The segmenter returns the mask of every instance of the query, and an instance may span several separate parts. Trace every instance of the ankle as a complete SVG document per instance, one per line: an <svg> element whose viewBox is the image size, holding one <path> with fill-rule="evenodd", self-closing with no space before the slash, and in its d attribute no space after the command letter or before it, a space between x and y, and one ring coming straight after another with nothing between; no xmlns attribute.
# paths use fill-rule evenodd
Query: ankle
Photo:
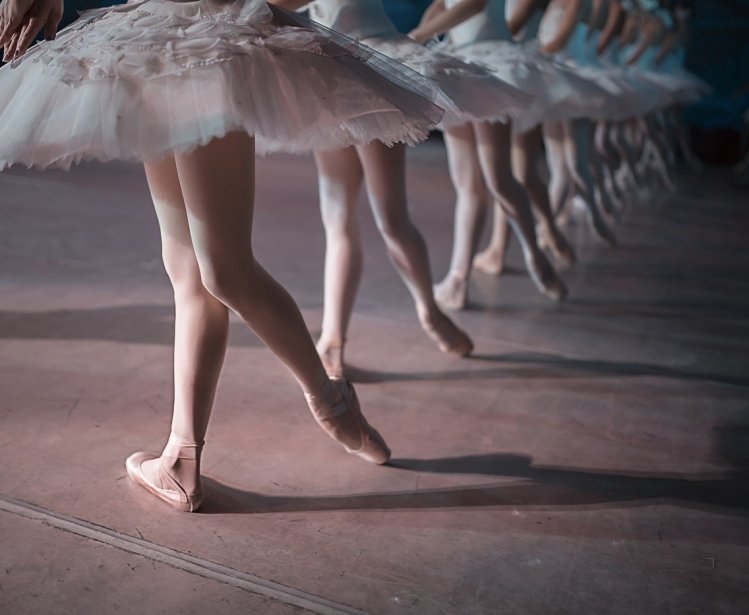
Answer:
<svg viewBox="0 0 749 615"><path fill-rule="evenodd" d="M424 304L416 303L415 307L418 319L422 326L428 326L433 324L440 316L441 312L435 301L431 301L431 303Z"/></svg>
<svg viewBox="0 0 749 615"><path fill-rule="evenodd" d="M317 343L317 347L325 349L342 348L345 344L346 340L345 336L338 334L327 333L323 331L320 336Z"/></svg>
<svg viewBox="0 0 749 615"><path fill-rule="evenodd" d="M194 437L186 437L181 435L174 431L171 431L167 442L163 450L162 456L177 456L184 459L198 459L204 445L204 440L198 440Z"/></svg>

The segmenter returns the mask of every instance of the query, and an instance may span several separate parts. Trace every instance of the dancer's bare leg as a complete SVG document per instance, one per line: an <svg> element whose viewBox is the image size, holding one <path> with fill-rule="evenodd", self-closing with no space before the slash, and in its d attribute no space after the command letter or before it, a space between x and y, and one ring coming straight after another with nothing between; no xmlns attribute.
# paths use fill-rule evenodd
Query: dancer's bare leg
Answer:
<svg viewBox="0 0 749 615"><path fill-rule="evenodd" d="M347 381L329 381L294 299L255 261L251 243L254 191L254 139L243 133L231 133L191 152L146 167L162 232L166 267L174 283L177 306L174 414L170 439L159 458L144 452L133 453L126 461L127 472L134 481L178 510L195 511L204 498L200 486L200 454L226 346L228 308L236 312L290 369L303 390L317 424L348 451L374 463L385 463L391 454L380 435L367 424L361 414L355 394Z"/></svg>
<svg viewBox="0 0 749 615"><path fill-rule="evenodd" d="M391 260L413 298L418 318L423 329L443 352L452 352L462 356L471 353L473 346L469 339L438 307L434 297L429 259L426 243L410 217L407 203L405 169L406 147L400 143L389 148L378 141L356 147L363 167L366 190L377 226L383 238Z"/></svg>
<svg viewBox="0 0 749 615"><path fill-rule="evenodd" d="M641 190L641 179L636 170L636 163L637 161L634 149L630 144L627 138L627 121L619 121L612 126L611 133L611 140L614 147L619 154L622 163L614 178L617 182L621 190L626 190L636 193Z"/></svg>
<svg viewBox="0 0 749 615"><path fill-rule="evenodd" d="M651 146L656 169L660 180L665 188L670 191L677 190L670 172L667 158L667 145L664 139L664 135L660 127L654 114L647 114L643 119L642 127L645 133L649 139Z"/></svg>
<svg viewBox="0 0 749 615"><path fill-rule="evenodd" d="M564 209L571 191L571 187L567 170L564 140L564 130L561 122L546 122L543 128L547 164L550 173L549 192L550 207L555 217L559 217Z"/></svg>
<svg viewBox="0 0 749 615"><path fill-rule="evenodd" d="M287 291L266 272L254 257L251 238L252 231L254 183L254 140L243 133L232 133L190 153L175 155L177 170L185 201L188 221L203 284L209 292L240 316L279 359L287 365L305 393L317 393L327 381L327 377L299 309Z"/></svg>
<svg viewBox="0 0 749 615"><path fill-rule="evenodd" d="M589 147L589 165L595 188L595 196L599 209L610 223L612 221L617 209L613 202L611 195L605 184L605 179L604 164L597 148L593 147Z"/></svg>
<svg viewBox="0 0 749 615"><path fill-rule="evenodd" d="M621 210L623 206L622 200L623 196L621 189L615 178L616 171L621 167L621 159L617 151L612 142L611 133L611 126L609 122L603 121L598 121L595 126L594 137L595 146L601 160L604 177L604 186L609 192L613 203L617 210Z"/></svg>
<svg viewBox="0 0 749 615"><path fill-rule="evenodd" d="M542 134L540 126L524 133L513 135L512 162L514 175L523 186L530 198L538 223L537 227L539 244L547 249L559 265L570 266L575 260L575 254L573 249L562 232L557 226L553 215L549 198L549 189L539 174L538 165L541 154Z"/></svg>
<svg viewBox="0 0 749 615"><path fill-rule="evenodd" d="M463 346L462 354L469 352L469 339L438 309L432 294L432 282L425 242L408 215L405 190L405 149L402 145L389 148L378 142L369 145L330 152L319 152L315 155L319 177L321 206L326 234L325 302L322 334L317 347L329 376L341 376L344 369L343 351L361 276L363 257L356 208L358 194L365 176L368 195L378 227L383 236L391 259L413 297L421 324L443 350L455 351L458 345Z"/></svg>
<svg viewBox="0 0 749 615"><path fill-rule="evenodd" d="M509 246L510 240L510 227L507 216L499 203L494 203L492 209L492 216L491 235L488 245L481 251L477 253L473 260L473 267L477 270L490 275L499 275L504 271L505 261Z"/></svg>
<svg viewBox="0 0 749 615"><path fill-rule="evenodd" d="M478 158L473 127L469 124L445 129L444 135L451 179L456 193L456 198L452 254L449 269L444 279L434 287L435 297L440 305L448 309L459 310L465 307L468 297L468 279L471 271L472 261L484 222L488 197Z"/></svg>
<svg viewBox="0 0 749 615"><path fill-rule="evenodd" d="M228 309L204 288L193 248L185 207L174 158L169 157L161 162L145 164L146 173L161 232L163 262L174 290L175 305L174 402L171 431L179 441L198 447L204 440L226 348L228 328ZM160 463L176 478L189 494L199 489L199 455L192 458L168 454L161 458L144 462L144 470L153 476L158 475Z"/></svg>
<svg viewBox="0 0 749 615"><path fill-rule="evenodd" d="M593 175L589 169L590 153L590 121L582 119L568 121L563 123L565 135L565 156L568 170L574 182L577 192L586 208L586 217L591 230L597 237L614 246L616 242L613 232L606 223L597 205L595 198L595 183Z"/></svg>
<svg viewBox="0 0 749 615"><path fill-rule="evenodd" d="M473 126L476 142L476 149L485 183L494 201L500 203L521 246L527 268L533 282L542 293L553 300L560 301L566 296L566 288L538 244L535 232L535 225L530 203L526 192L513 175L511 156L512 131L510 123L475 122Z"/></svg>
<svg viewBox="0 0 749 615"><path fill-rule="evenodd" d="M342 377L344 361L343 353L349 325L362 274L363 258L360 231L356 209L358 197L363 181L363 173L358 155L354 147L341 150L315 153L318 176L320 204L326 239L324 285L324 306L321 336L316 346L328 375Z"/></svg>

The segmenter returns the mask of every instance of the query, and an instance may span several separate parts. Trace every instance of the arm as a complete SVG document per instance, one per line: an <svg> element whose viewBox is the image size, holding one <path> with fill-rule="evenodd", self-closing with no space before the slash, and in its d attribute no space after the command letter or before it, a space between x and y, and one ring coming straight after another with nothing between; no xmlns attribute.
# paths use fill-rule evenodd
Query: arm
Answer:
<svg viewBox="0 0 749 615"><path fill-rule="evenodd" d="M657 54L655 57L654 61L656 65L660 66L676 47L680 39L678 32L671 31L664 38Z"/></svg>
<svg viewBox="0 0 749 615"><path fill-rule="evenodd" d="M626 14L621 6L618 2L614 2L609 6L607 19L602 31L597 48L597 54L600 55L607 49L617 36L621 34L626 18Z"/></svg>
<svg viewBox="0 0 749 615"><path fill-rule="evenodd" d="M432 19L437 15L445 11L446 9L445 0L434 0L429 6L424 13L420 21L420 24L423 24Z"/></svg>
<svg viewBox="0 0 749 615"><path fill-rule="evenodd" d="M640 60L646 51L659 40L663 30L663 24L656 18L648 16L643 24L643 35L637 47L631 56L627 60L627 65L633 65Z"/></svg>
<svg viewBox="0 0 749 615"><path fill-rule="evenodd" d="M518 0L517 4L514 10L507 20L508 27L512 35L517 35L538 10L542 8L539 0Z"/></svg>
<svg viewBox="0 0 749 615"><path fill-rule="evenodd" d="M625 45L633 42L637 35L637 32L640 25L640 20L637 14L633 13L625 13L624 23L621 30L619 38L621 44Z"/></svg>
<svg viewBox="0 0 749 615"><path fill-rule="evenodd" d="M555 34L551 40L545 41L541 44L540 49L543 53L552 54L563 50L573 33L582 16L583 3L582 0L552 0L549 5L549 9L557 9L561 7L563 11L561 18ZM552 15L556 15L556 10L552 10ZM549 12L543 19L547 19Z"/></svg>
<svg viewBox="0 0 749 615"><path fill-rule="evenodd" d="M63 13L63 0L1 0L0 5L0 48L3 48L5 61L10 61L24 54L38 33L43 30L45 39L51 40L55 38L56 32Z"/></svg>
<svg viewBox="0 0 749 615"><path fill-rule="evenodd" d="M449 9L446 9L420 25L409 33L409 36L418 42L424 42L435 36L446 32L451 28L459 24L480 12L485 7L487 0L463 0Z"/></svg>

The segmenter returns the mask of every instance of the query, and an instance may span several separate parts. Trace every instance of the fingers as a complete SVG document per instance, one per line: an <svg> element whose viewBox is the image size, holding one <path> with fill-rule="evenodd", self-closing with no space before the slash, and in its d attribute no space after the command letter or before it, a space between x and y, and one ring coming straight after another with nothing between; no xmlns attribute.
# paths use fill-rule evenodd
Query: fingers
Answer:
<svg viewBox="0 0 749 615"><path fill-rule="evenodd" d="M46 40L51 40L55 39L57 30L60 22L63 16L62 6L58 3L56 3L51 10L44 26L44 36Z"/></svg>
<svg viewBox="0 0 749 615"><path fill-rule="evenodd" d="M23 15L18 15L11 13L13 14L0 16L0 47L6 47L11 38L16 34L18 29L21 25Z"/></svg>
<svg viewBox="0 0 749 615"><path fill-rule="evenodd" d="M18 28L10 37L4 48L3 59L4 62L9 62L14 59L17 46L18 39L20 35L20 31Z"/></svg>
<svg viewBox="0 0 749 615"><path fill-rule="evenodd" d="M44 25L44 21L40 18L36 16L32 16L28 21L21 29L17 44L15 57L19 57L24 54L37 35Z"/></svg>

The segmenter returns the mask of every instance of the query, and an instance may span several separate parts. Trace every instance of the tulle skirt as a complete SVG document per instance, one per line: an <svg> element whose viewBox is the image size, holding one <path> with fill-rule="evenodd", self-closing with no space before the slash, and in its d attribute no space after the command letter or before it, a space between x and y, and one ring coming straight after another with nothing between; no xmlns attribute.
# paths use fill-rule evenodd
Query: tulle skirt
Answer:
<svg viewBox="0 0 749 615"><path fill-rule="evenodd" d="M532 101L532 95L501 79L487 68L469 63L433 48L428 48L402 35L362 39L362 43L389 57L401 62L435 83L439 90L439 95L435 102L446 110L441 125L445 127L464 124L473 121L504 121L521 116Z"/></svg>
<svg viewBox="0 0 749 615"><path fill-rule="evenodd" d="M608 93L593 81L582 77L569 67L542 54L534 41L518 44L506 41L491 40L462 45L446 44L441 50L465 61L486 67L500 78L512 84L532 97L532 102L516 120L514 126L516 131L523 132L545 121L556 121L585 116L593 109L603 107Z"/></svg>
<svg viewBox="0 0 749 615"><path fill-rule="evenodd" d="M377 139L385 143L421 141L441 119L444 111L434 104L434 87L423 76L356 43L283 11L273 10L262 0L199 0L191 2L147 0L133 4L91 11L58 35L57 40L38 44L21 59L0 69L0 169L14 163L44 167L54 165L66 168L83 159L157 160L174 151L187 151L235 130L255 135L258 153L336 148Z"/></svg>

